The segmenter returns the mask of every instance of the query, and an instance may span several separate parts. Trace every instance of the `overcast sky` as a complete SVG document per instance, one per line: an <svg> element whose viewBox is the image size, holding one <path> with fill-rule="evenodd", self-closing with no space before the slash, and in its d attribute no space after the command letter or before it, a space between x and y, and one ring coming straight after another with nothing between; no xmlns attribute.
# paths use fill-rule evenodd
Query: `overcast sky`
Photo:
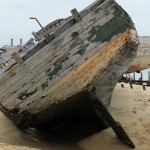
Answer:
<svg viewBox="0 0 150 150"><path fill-rule="evenodd" d="M0 48L4 45L10 44L10 39L13 38L14 40L14 44L19 44L19 39L22 38L24 43L25 42L31 37L32 37L31 32L34 31L38 31L40 28L37 23L33 20L28 19L31 17L36 17L41 23L44 26L56 19L66 17L70 15L70 10L76 7L79 12L81 10L93 2L93 0L0 0ZM139 35L143 35L150 36L150 0L116 0L129 14L132 18L134 22L137 29Z"/></svg>

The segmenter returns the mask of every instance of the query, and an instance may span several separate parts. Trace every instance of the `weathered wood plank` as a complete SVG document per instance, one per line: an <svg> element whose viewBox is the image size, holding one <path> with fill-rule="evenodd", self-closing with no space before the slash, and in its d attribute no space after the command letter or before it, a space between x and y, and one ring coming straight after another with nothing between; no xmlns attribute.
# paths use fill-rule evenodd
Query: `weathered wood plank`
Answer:
<svg viewBox="0 0 150 150"><path fill-rule="evenodd" d="M43 88L41 86L42 83L43 82L44 84L44 80L46 79L42 80L43 81L41 82L39 84L36 80L35 84L36 83L34 86L32 85L30 90L30 87L26 87L24 90L34 91L37 87ZM86 59L87 58L94 54L95 52L96 54L96 51L94 51L92 55L91 52L92 54L92 50L89 54L88 52L88 57L86 56L82 58L83 59L77 62L78 65L74 64L77 66L79 65L85 61ZM8 93L6 94L7 98L10 97L6 102L5 100L5 104L6 104L10 101L8 100L13 101L17 98L16 97L14 97L18 95L18 91L17 93L14 93L13 96L15 99L12 100L12 97L8 96L10 94ZM94 48L94 50L96 50L98 51L99 49ZM53 80L53 84L55 82L54 78ZM92 49L90 46L89 49ZM69 68L72 69L72 68L73 67ZM66 69L67 68L63 69L66 70ZM17 102L20 103L20 102L21 101ZM68 59L71 60L73 59ZM67 75L67 70L66 73ZM61 76L61 71L60 74ZM3 97L2 99L4 100ZM63 66L65 66L64 64ZM118 42L119 44L119 41ZM100 49L100 46L99 47ZM80 61L80 64L79 63Z"/></svg>
<svg viewBox="0 0 150 150"><path fill-rule="evenodd" d="M11 99L13 98L11 96L9 99L5 101L5 104L10 104L8 105L13 106L15 105L11 105L12 100L14 104L15 103L15 99ZM81 59L83 60L81 60L77 62L76 62L75 66L77 67L79 65L85 61L85 59L87 56L86 55ZM62 77L66 75L68 72L72 70L72 67L68 68L65 72L64 71L62 76L61 74ZM89 58L91 55L94 55L95 51L93 51L87 54ZM37 86L41 87L41 86L36 84L36 86L33 86L31 90L30 88L29 91L30 91L34 90ZM94 47L95 48L93 49L98 51L100 47L101 46L97 45L98 48ZM49 83L50 85L48 86L50 86L57 81L57 78L55 82L55 80L53 80L53 83ZM106 53L102 53L103 55L107 54L107 51ZM20 103L20 100L18 100L18 103ZM119 41L117 41L118 43L119 45ZM93 53L93 54L90 53L94 52ZM76 65L77 63L78 65Z"/></svg>
<svg viewBox="0 0 150 150"><path fill-rule="evenodd" d="M109 60L113 59L119 51L118 47L121 47L118 45L118 41L114 41L109 45L101 50L101 51L94 55L91 59L87 60L87 62L82 65L75 70L70 73L66 76L60 81L55 84L49 88L48 87L45 91L34 93L36 94L32 97L31 97L25 101L19 106L21 112L22 111L30 108L30 105L28 105L33 99L36 100L35 103L38 103L34 109L28 111L36 112L34 111L39 111L42 109L46 108L53 103L57 103L60 99L62 100L70 96L83 90L86 85L91 82L92 82L93 78L98 74L96 73L101 73L104 68L110 63ZM125 33L120 37L117 39L121 38L119 41L121 40L123 45L124 45L124 41L126 37L127 33ZM104 53L109 51L110 53L110 55L104 55ZM65 93L63 92L65 88L67 88L68 86L69 88ZM40 98L43 96L45 98ZM42 92L42 96L41 94Z"/></svg>
<svg viewBox="0 0 150 150"><path fill-rule="evenodd" d="M18 93L24 90L24 91L30 89L30 87L37 88L37 85L35 86L33 87L33 85L36 84L38 84L38 87L39 86L46 82L46 77L47 79L46 73L45 71L43 72L40 71L44 69L45 70L46 70L50 68L50 67L53 68L56 66L49 66L49 63L45 62L40 68L37 68L39 72L37 72L31 73L24 78L22 80L20 85L20 82L17 82L14 86L10 87L7 93L6 92L2 94L1 102L2 100L2 102L11 96L13 92L13 97L18 95ZM57 61L57 63L62 65L62 68L57 76L60 76L62 72L68 68L68 67L72 66L73 69L72 63L73 64L77 61L81 62L79 63L81 64L82 63L91 56L99 50L100 49L95 49L89 53L90 50L97 45L94 44L90 45L86 48L86 51L84 55L87 53L88 53L87 57L83 57L82 60L82 61L79 61L80 57L81 57L80 53L79 55L75 55L79 50L82 45L79 44L79 46L77 46L71 50L70 49L69 54L71 55L67 56L67 59L65 58L61 60ZM74 39L78 41L74 43L79 43L84 44L83 46L88 44L88 41L85 39L83 42L80 38ZM87 33L90 30L86 30L88 31L86 32L83 32L83 34L87 39L88 35ZM56 59L58 55L54 56L56 55L52 56ZM96 27L98 23L99 25L99 22L95 24ZM55 82L54 78L53 80L53 84ZM38 83L41 79L42 81L39 83ZM30 79L30 82L27 81ZM104 45L102 44L100 45L102 45L101 47ZM32 78L32 79L29 78L33 77ZM109 16L108 18L110 19ZM46 67L47 65L47 69ZM32 82L33 84L31 84ZM112 16L113 18L113 15ZM82 36L81 37L82 39Z"/></svg>
<svg viewBox="0 0 150 150"><path fill-rule="evenodd" d="M137 39L136 34L130 35L135 30L134 25L127 13L112 0L105 0L104 3L96 8L75 25L71 20L70 20L53 34L55 38L53 41L28 59L22 64L15 65L2 75L0 87L1 110L13 120L18 125L25 127L38 125L42 122L43 123L49 122L58 117L62 118L61 114L66 115L66 103L73 108L76 102L76 106L82 105L79 101L83 99L78 99L79 93L83 94L95 88L97 98L101 100L106 107L110 100L113 89L121 74L125 71L136 54L137 45L136 41ZM96 1L92 6L96 5L100 1ZM85 12L90 10L90 6L89 9L84 11ZM72 22L74 25L70 26ZM69 29L66 29L68 25Z"/></svg>
<svg viewBox="0 0 150 150"><path fill-rule="evenodd" d="M72 52L70 52L70 56L69 57L70 57L75 54L74 53L77 51L74 52L74 50L72 50ZM57 56L57 55L60 55L56 53L57 55L56 56L54 55L54 59L56 57L57 60L57 57L59 57L59 56ZM85 33L83 32L83 34L82 35L83 35L83 38L85 35L84 34L86 34L87 32ZM32 73L29 74L29 76L33 76L34 77L34 75L32 75ZM110 15L111 17L109 17L109 15L107 16L110 19L111 17L114 17ZM35 75L37 75L38 74L38 72L35 72ZM43 66L41 68L43 68L45 65L44 63ZM23 81L22 84L26 84ZM23 71L24 74L25 67ZM28 80L25 80L26 83ZM88 34L86 35L87 38ZM96 23L95 25L98 24ZM107 22L107 20L105 20ZM87 50L87 52L89 51ZM49 65L49 64L46 64ZM81 37L82 38L82 36ZM63 54L61 53L61 54ZM105 23L105 22L104 23ZM72 53L73 52L73 53ZM57 56L57 57L56 57ZM20 71L19 71L20 72ZM27 78L26 78L27 79Z"/></svg>
<svg viewBox="0 0 150 150"><path fill-rule="evenodd" d="M41 56L45 55L46 57L53 54L55 52L52 52L56 50L55 49L50 50L52 51L49 50L51 47L49 49L43 50L43 49L37 54L35 56L31 61L29 60L22 65L21 68L20 70L19 68L19 75L22 71L22 75L24 75L25 76L27 72L31 71L30 70L32 71L37 63L39 64L42 63L43 60ZM9 76L5 76L5 79L4 77L2 83L1 81L2 88L4 84L6 87L8 82L8 87L11 87L9 86L17 81L15 79L19 80L21 78L16 75L16 76L10 78L8 77L11 77L8 75ZM61 43L59 47L62 47L64 43L65 44L69 44L67 43L70 39L70 37L68 37L69 36L67 33L71 32L69 31L71 30L68 30L66 34L68 35L67 37L66 38L66 39L67 41L62 41L62 45ZM81 25L84 27L85 27L85 29L87 28L87 24L86 21L88 21L87 18L90 18L88 16L86 17L85 18L85 23ZM95 16L95 20L98 17L99 18L103 16L104 14L104 13L100 11L101 15L102 14L101 16L97 14L97 16ZM59 43L56 44L55 42L52 42L53 45L51 46L54 46L53 48L55 48L55 46L56 45ZM74 29L76 31L78 27L75 26ZM59 38L60 40L63 38L60 38L64 36L63 35ZM32 66L30 66L31 62L32 60ZM93 16L96 14L92 13ZM7 89L5 86L4 89ZM1 89L0 89L1 92L3 90ZM7 77L8 78L10 79L7 80ZM100 9L99 7L98 11ZM7 83L6 83L6 79L7 81ZM57 40L59 41L58 38ZM44 58L46 59L45 56ZM12 82L9 81L11 80ZM78 32L80 32L79 30ZM49 44L48 46L50 46ZM84 23L84 20L83 21ZM67 39L68 38L68 40Z"/></svg>
<svg viewBox="0 0 150 150"><path fill-rule="evenodd" d="M64 32L64 30L68 29L69 28L75 24L77 22L74 20L75 19L71 17L61 28L57 30L56 29L55 27L51 32L51 23L49 24L45 27L50 34L53 32L55 33L51 35L54 37L58 37L57 36ZM109 1L99 0L97 1L96 1L89 6L85 8L85 9L80 12L81 19L82 18L83 18L94 10L98 7L103 3L104 6L106 2L107 3ZM38 35L39 39L42 39L43 37L43 30L41 30L36 33ZM54 31L56 30L56 32Z"/></svg>
<svg viewBox="0 0 150 150"><path fill-rule="evenodd" d="M118 46L120 46L119 43Z"/></svg>

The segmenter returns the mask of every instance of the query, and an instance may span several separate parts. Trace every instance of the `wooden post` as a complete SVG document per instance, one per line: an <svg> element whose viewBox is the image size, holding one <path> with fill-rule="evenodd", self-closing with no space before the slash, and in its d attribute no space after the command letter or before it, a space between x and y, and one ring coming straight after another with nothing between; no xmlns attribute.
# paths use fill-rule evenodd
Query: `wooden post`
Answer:
<svg viewBox="0 0 150 150"><path fill-rule="evenodd" d="M135 71L133 74L133 81L135 84Z"/></svg>
<svg viewBox="0 0 150 150"><path fill-rule="evenodd" d="M146 90L146 88L144 84L143 86L143 90Z"/></svg>
<svg viewBox="0 0 150 150"><path fill-rule="evenodd" d="M148 81L150 81L150 71L148 69Z"/></svg>
<svg viewBox="0 0 150 150"><path fill-rule="evenodd" d="M11 39L11 46L13 46L13 39Z"/></svg>
<svg viewBox="0 0 150 150"><path fill-rule="evenodd" d="M126 83L128 83L128 74L126 72Z"/></svg>
<svg viewBox="0 0 150 150"><path fill-rule="evenodd" d="M72 11L71 9L71 13L74 18L76 21L80 21L81 19L80 15L76 8L75 7Z"/></svg>
<svg viewBox="0 0 150 150"><path fill-rule="evenodd" d="M22 63L23 61L21 57L19 55L19 53L18 55L15 51L12 55L12 58L18 63Z"/></svg>
<svg viewBox="0 0 150 150"><path fill-rule="evenodd" d="M44 37L48 44L50 42L55 38L51 36L41 24L38 19L34 17L30 17L30 19L35 19L43 31L44 33Z"/></svg>
<svg viewBox="0 0 150 150"><path fill-rule="evenodd" d="M147 85L150 86L150 71L148 69L148 81Z"/></svg>
<svg viewBox="0 0 150 150"><path fill-rule="evenodd" d="M131 74L129 74L129 78L130 88L133 89L132 81L131 76Z"/></svg>
<svg viewBox="0 0 150 150"><path fill-rule="evenodd" d="M89 91L89 98L93 107L95 110L97 114L101 113L105 119L109 124L120 140L124 143L132 148L135 148L135 146L128 136L124 129L123 128L120 123L116 122L114 119L102 103L96 96L95 92L93 89L90 93Z"/></svg>
<svg viewBox="0 0 150 150"><path fill-rule="evenodd" d="M141 85L143 85L143 75L141 71Z"/></svg>

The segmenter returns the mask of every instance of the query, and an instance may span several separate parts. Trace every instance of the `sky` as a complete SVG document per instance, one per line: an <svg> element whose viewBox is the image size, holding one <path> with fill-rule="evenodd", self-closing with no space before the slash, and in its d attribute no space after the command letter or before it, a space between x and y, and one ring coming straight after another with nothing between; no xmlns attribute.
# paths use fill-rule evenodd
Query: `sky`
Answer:
<svg viewBox="0 0 150 150"><path fill-rule="evenodd" d="M67 17L71 15L69 11L75 8L79 11L80 11L93 2L95 1L93 0L0 0L0 48L4 45L9 45L10 43L10 39L13 38L14 40L14 45L18 45L19 43L19 39L22 38L24 43L33 36L31 35L32 31L38 31L40 28L36 21L28 18L32 17L36 17L44 27L46 25L49 23L54 20L59 18L63 18ZM150 36L150 0L116 0L128 13L131 17L137 29L139 35L142 36Z"/></svg>

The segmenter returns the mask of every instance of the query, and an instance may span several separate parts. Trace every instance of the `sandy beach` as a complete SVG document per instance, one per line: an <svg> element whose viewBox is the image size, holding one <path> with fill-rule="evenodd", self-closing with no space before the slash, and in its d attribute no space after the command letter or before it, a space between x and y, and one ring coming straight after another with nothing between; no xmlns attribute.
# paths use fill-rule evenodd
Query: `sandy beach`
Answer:
<svg viewBox="0 0 150 150"><path fill-rule="evenodd" d="M0 143L0 150L14 150L12 149L21 150L33 150L38 149L47 150L45 149L54 150L100 150L98 149L105 150L130 150L130 148L119 141L115 134L111 128L93 134L74 143L65 143L64 145L54 141L54 139L52 143L51 139L45 139L38 134L33 130L26 132L21 131L10 121L2 114L0 114ZM150 150L150 106L150 87L146 87L146 90L142 90L142 86L137 85L133 85L133 89L130 89L129 84L124 84L125 88L122 88L120 83L117 84L113 93L111 105L110 107L110 111L116 121L120 122L124 128L127 132L136 147L135 150Z"/></svg>
<svg viewBox="0 0 150 150"><path fill-rule="evenodd" d="M113 93L111 105L110 110L111 113L117 121L119 121L127 132L136 147L135 150L150 150L150 141L149 143L150 137L150 89L148 86L145 91L144 89L143 91L142 86L137 85L133 85L133 89L130 89L129 84L123 84L126 86L122 89L120 84L117 84L117 85ZM83 140L80 144L84 149L91 150L98 150L100 147L104 150L130 150L130 148L123 144L117 139L115 134L114 133L111 128L109 128L99 133L95 134L87 139Z"/></svg>

